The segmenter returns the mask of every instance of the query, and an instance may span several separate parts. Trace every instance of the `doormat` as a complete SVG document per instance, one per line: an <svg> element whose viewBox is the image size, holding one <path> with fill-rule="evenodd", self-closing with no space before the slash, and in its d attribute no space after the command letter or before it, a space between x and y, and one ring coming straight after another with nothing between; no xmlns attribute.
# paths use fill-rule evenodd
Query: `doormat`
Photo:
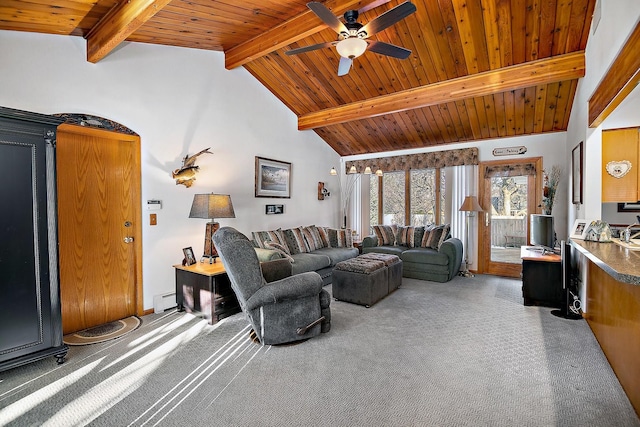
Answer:
<svg viewBox="0 0 640 427"><path fill-rule="evenodd" d="M130 316L130 317L101 325L93 327L66 335L63 338L64 343L68 345L85 345L99 343L121 337L130 332L138 328L142 322L137 316Z"/></svg>

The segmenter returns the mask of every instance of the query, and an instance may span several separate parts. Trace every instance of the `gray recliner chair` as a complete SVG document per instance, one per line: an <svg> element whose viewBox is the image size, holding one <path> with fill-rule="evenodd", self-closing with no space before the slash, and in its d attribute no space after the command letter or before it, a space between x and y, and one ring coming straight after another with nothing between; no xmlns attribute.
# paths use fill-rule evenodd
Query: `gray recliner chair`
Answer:
<svg viewBox="0 0 640 427"><path fill-rule="evenodd" d="M263 276L260 264L255 249L246 236L231 227L222 227L213 235L213 240L241 307L251 324L257 337L263 345L281 344L305 339L330 331L330 295L324 290L321 276L314 272L303 273L267 283Z"/></svg>

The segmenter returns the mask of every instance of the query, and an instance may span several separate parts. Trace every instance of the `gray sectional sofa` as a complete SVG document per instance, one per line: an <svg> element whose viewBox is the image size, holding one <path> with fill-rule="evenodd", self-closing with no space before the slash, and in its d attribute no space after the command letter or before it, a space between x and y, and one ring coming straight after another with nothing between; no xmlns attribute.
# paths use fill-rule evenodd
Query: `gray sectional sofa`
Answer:
<svg viewBox="0 0 640 427"><path fill-rule="evenodd" d="M331 283L333 269L337 263L358 256L359 252L353 245L350 229L336 229L324 227L308 226L289 229L282 229L252 232L252 241L260 262L281 258L287 258L291 263L292 274L298 274L310 271L316 271L322 278L324 286Z"/></svg>
<svg viewBox="0 0 640 427"><path fill-rule="evenodd" d="M375 234L364 238L362 244L363 253L383 253L397 255L403 262L403 277L440 282L446 282L450 280L459 272L463 256L463 246L460 240L450 236L448 225L433 227L407 227L373 226Z"/></svg>

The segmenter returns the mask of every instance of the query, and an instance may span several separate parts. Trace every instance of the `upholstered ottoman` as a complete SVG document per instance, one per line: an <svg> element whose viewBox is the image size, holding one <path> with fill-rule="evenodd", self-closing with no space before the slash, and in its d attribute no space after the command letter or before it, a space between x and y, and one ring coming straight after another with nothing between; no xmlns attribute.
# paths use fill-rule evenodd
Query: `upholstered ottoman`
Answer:
<svg viewBox="0 0 640 427"><path fill-rule="evenodd" d="M335 266L333 271L332 288L333 297L338 300L364 305L368 307L374 304L388 294L388 286L386 269L383 261L376 260L358 257L340 262Z"/></svg>
<svg viewBox="0 0 640 427"><path fill-rule="evenodd" d="M396 290L402 284L403 265L402 260L397 255L377 253L371 252L360 256L361 258L377 260L384 262L387 272L388 292L389 294Z"/></svg>

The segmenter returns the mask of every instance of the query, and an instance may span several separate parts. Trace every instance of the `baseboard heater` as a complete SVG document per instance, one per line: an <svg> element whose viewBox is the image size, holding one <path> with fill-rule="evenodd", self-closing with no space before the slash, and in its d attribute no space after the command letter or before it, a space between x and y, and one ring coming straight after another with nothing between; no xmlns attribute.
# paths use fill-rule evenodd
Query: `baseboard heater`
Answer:
<svg viewBox="0 0 640 427"><path fill-rule="evenodd" d="M154 298L154 313L162 313L168 309L173 308L177 306L176 297L176 292L170 292L165 294L155 295Z"/></svg>

